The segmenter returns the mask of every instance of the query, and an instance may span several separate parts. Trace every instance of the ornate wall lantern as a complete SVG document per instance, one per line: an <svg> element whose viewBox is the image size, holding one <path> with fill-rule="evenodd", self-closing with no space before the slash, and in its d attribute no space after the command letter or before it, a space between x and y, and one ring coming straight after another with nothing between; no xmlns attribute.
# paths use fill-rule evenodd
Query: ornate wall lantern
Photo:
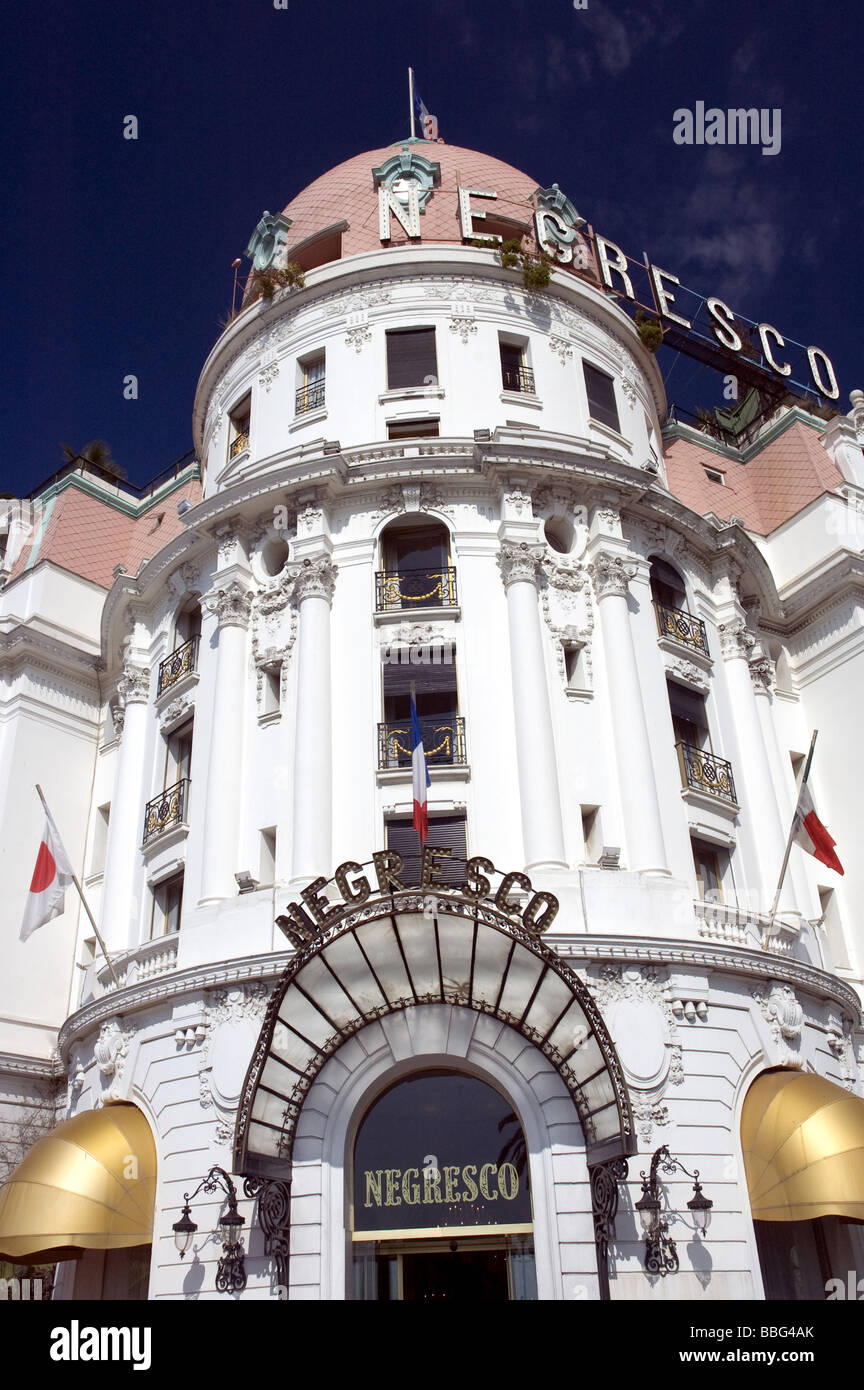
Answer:
<svg viewBox="0 0 864 1390"><path fill-rule="evenodd" d="M220 1167L214 1165L192 1194L185 1193L181 1217L173 1226L176 1247L182 1260L198 1227L191 1219L190 1203L200 1192L213 1193L221 1187L226 1193L227 1209L219 1219L219 1225L223 1246L223 1254L217 1265L216 1287L220 1292L239 1293L246 1288L247 1281L244 1252L241 1243L241 1233L244 1222L238 1211L236 1190L230 1176Z"/></svg>
<svg viewBox="0 0 864 1390"><path fill-rule="evenodd" d="M680 1270L676 1242L670 1237L668 1222L662 1213L658 1175L660 1168L667 1174L680 1171L694 1180L694 1195L686 1204L693 1218L695 1230L704 1235L708 1228L713 1202L705 1196L698 1180L700 1171L689 1172L679 1160L672 1155L665 1144L654 1153L648 1177L642 1170L642 1195L635 1205L645 1234L646 1252L646 1269L649 1274L665 1275Z"/></svg>

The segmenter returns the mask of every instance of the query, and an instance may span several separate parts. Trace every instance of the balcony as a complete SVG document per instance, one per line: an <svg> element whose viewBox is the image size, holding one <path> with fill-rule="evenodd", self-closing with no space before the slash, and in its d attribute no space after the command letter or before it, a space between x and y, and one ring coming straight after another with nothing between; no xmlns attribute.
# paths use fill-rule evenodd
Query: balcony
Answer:
<svg viewBox="0 0 864 1390"><path fill-rule="evenodd" d="M431 768L444 766L461 767L466 765L464 717L437 717L419 717L420 730L427 766ZM410 770L412 761L411 722L407 720L401 722L382 723L378 725L378 767L380 771Z"/></svg>
<svg viewBox="0 0 864 1390"><path fill-rule="evenodd" d="M705 624L702 620L684 609L674 608L655 601L654 606L660 636L669 639L703 655L710 660Z"/></svg>
<svg viewBox="0 0 864 1390"><path fill-rule="evenodd" d="M321 379L300 388L296 391L295 400L295 412L298 416L324 407L325 401L325 379Z"/></svg>
<svg viewBox="0 0 864 1390"><path fill-rule="evenodd" d="M172 652L166 659L161 662L158 669L157 698L173 688L186 676L196 672L199 638L195 636Z"/></svg>
<svg viewBox="0 0 864 1390"><path fill-rule="evenodd" d="M185 777L148 802L145 809L143 844L146 845L163 833L184 824L186 820L190 781Z"/></svg>
<svg viewBox="0 0 864 1390"><path fill-rule="evenodd" d="M229 448L229 459L234 459L244 452L249 449L249 430L248 427L239 431L231 442Z"/></svg>
<svg viewBox="0 0 864 1390"><path fill-rule="evenodd" d="M376 612L409 611L415 608L438 607L453 607L457 606L456 571L452 568L408 569L396 573L376 572Z"/></svg>
<svg viewBox="0 0 864 1390"><path fill-rule="evenodd" d="M737 805L737 800L731 766L729 762L695 746L680 741L676 746L678 754L683 788L705 793L718 798L732 805Z"/></svg>
<svg viewBox="0 0 864 1390"><path fill-rule="evenodd" d="M526 367L510 367L502 365L502 373L503 389L507 391L535 395L535 382L533 370Z"/></svg>

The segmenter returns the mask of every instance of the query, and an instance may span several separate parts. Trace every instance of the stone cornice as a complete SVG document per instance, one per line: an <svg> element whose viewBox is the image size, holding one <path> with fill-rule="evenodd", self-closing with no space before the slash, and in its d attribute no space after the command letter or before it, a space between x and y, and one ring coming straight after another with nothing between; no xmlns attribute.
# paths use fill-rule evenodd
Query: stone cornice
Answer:
<svg viewBox="0 0 864 1390"><path fill-rule="evenodd" d="M64 1075L64 1068L59 1056L48 1058L38 1058L2 1051L0 1055L0 1076L36 1078L49 1081L57 1080Z"/></svg>
<svg viewBox="0 0 864 1390"><path fill-rule="evenodd" d="M571 964L604 961L629 961L688 967L752 979L778 980L803 989L820 999L835 1001L851 1014L857 1028L861 1014L861 1003L854 989L840 979L814 967L759 951L727 946L721 948L680 940L653 940L601 935L559 937L553 933L549 943ZM248 956L177 971L101 996L69 1016L60 1030L57 1049L66 1064L72 1046L114 1016L124 1017L151 1008L162 1008L168 1002L220 986L249 980L276 981L295 953L282 951L264 955Z"/></svg>

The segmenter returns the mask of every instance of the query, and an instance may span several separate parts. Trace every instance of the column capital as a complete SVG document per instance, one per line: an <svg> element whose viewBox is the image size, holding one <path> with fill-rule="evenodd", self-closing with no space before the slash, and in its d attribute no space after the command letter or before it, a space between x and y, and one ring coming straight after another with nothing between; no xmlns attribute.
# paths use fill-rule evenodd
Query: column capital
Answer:
<svg viewBox="0 0 864 1390"><path fill-rule="evenodd" d="M118 683L117 690L120 701L123 708L132 703L147 703L149 699L150 679L150 670L148 666L131 660L125 660L123 670L123 674Z"/></svg>
<svg viewBox="0 0 864 1390"><path fill-rule="evenodd" d="M638 563L631 557L609 551L599 550L586 568L591 577L596 596L600 600L612 595L626 597L630 581L637 575Z"/></svg>
<svg viewBox="0 0 864 1390"><path fill-rule="evenodd" d="M332 604L338 567L334 565L328 556L324 555L316 558L307 557L300 562L295 575L294 584L294 600L298 605L309 597L321 597L326 599L328 604Z"/></svg>
<svg viewBox="0 0 864 1390"><path fill-rule="evenodd" d="M762 653L750 659L749 666L751 678L757 694L771 694L775 677L775 666L770 657Z"/></svg>
<svg viewBox="0 0 864 1390"><path fill-rule="evenodd" d="M538 547L531 546L528 542L514 542L504 539L501 543L497 559L504 586L507 590L513 583L528 581L538 588L543 572L542 555Z"/></svg>
<svg viewBox="0 0 864 1390"><path fill-rule="evenodd" d="M250 615L253 599L252 591L246 588L235 580L211 591L205 598L205 607L217 617L219 628L230 626L247 627Z"/></svg>
<svg viewBox="0 0 864 1390"><path fill-rule="evenodd" d="M718 634L720 639L721 651L724 660L742 659L749 662L751 652L755 644L755 639L749 631L745 622L742 618L736 617L727 622L718 625Z"/></svg>

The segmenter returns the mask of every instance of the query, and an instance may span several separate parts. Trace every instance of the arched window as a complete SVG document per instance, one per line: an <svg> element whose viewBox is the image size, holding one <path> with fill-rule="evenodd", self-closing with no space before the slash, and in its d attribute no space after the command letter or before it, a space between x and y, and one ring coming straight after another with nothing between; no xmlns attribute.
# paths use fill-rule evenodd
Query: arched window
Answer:
<svg viewBox="0 0 864 1390"><path fill-rule="evenodd" d="M677 570L667 561L658 557L652 557L650 561L650 584L652 596L655 602L672 609L686 609L686 591L684 582Z"/></svg>
<svg viewBox="0 0 864 1390"><path fill-rule="evenodd" d="M494 1087L472 1075L431 1069L400 1080L375 1100L361 1120L354 1143L352 1222L355 1299L471 1302L536 1298L531 1197L525 1134L510 1102Z"/></svg>
<svg viewBox="0 0 864 1390"><path fill-rule="evenodd" d="M387 526L381 536L381 567L378 576L376 608L380 611L399 609L409 612L422 608L454 606L456 602L455 572L450 565L449 535L445 526L418 515L405 517Z"/></svg>
<svg viewBox="0 0 864 1390"><path fill-rule="evenodd" d="M200 599L196 596L186 602L178 612L175 622L175 646L179 647L200 636L201 628L201 612Z"/></svg>

